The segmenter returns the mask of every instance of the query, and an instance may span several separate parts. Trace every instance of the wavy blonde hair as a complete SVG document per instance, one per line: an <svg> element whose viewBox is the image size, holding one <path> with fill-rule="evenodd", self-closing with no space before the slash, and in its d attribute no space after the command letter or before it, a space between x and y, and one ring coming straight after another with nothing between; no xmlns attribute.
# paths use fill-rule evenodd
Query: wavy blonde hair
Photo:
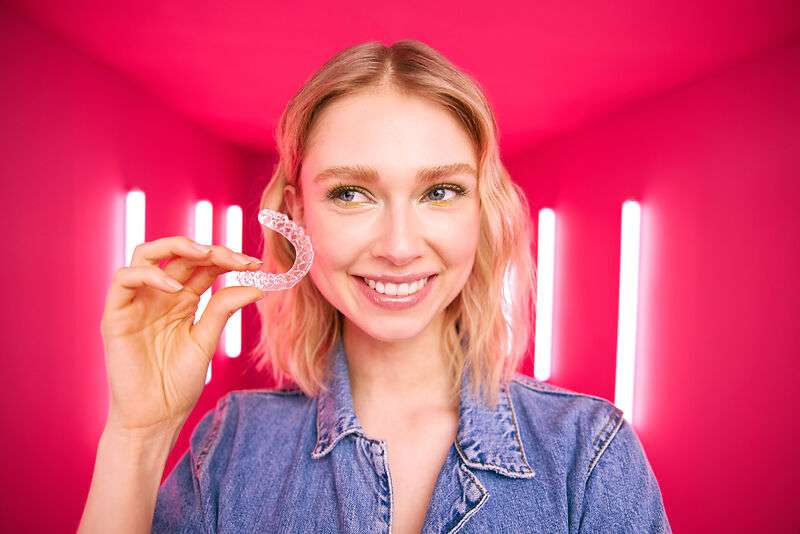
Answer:
<svg viewBox="0 0 800 534"><path fill-rule="evenodd" d="M473 269L461 293L446 307L440 350L448 357L452 381L451 398L457 398L463 374L469 371L472 394L481 396L489 404L495 407L500 384L510 381L529 347L534 309L534 268L530 211L524 191L513 182L500 160L496 122L488 102L476 81L459 70L432 47L416 40L400 40L389 47L379 42L366 42L341 51L327 61L288 102L275 131L279 161L261 197L260 206L289 214L282 191L288 183L300 189L299 176L305 147L315 120L323 108L339 98L370 87L385 86L436 103L456 118L472 141L478 157L478 190L481 207L480 235ZM269 292L257 304L262 326L259 342L251 354L259 371L269 366L279 388L290 381L312 398L327 386L329 368L328 355L342 334L343 315L322 296L308 275L289 291ZM264 271L285 272L294 264L295 252L291 244L274 231L264 229L262 234ZM512 288L508 299L504 294L505 282Z"/></svg>

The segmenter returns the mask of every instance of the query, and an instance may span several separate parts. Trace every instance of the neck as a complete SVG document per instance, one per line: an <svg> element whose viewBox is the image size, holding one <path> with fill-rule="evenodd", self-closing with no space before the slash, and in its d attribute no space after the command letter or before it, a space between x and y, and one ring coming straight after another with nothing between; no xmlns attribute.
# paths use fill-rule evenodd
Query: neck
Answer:
<svg viewBox="0 0 800 534"><path fill-rule="evenodd" d="M413 412L423 408L429 410L433 408L452 409L454 405L449 396L451 381L447 360L439 350L442 321L441 315L439 320L431 322L425 330L415 337L396 341L382 341L371 336L346 319L344 328L343 340L348 359L349 375L354 407L367 407L371 410L381 407L394 411Z"/></svg>

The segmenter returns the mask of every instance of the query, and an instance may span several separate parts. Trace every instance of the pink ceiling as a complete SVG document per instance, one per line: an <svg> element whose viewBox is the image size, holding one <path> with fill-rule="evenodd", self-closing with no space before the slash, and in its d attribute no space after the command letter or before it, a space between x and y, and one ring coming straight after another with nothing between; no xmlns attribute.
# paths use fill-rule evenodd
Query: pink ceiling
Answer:
<svg viewBox="0 0 800 534"><path fill-rule="evenodd" d="M417 38L435 47L480 81L494 107L501 132L501 143L506 154L516 152L623 106L696 79L721 68L800 38L800 3L795 0L755 0L642 2L634 0L570 2L469 2L449 0L393 3L369 2L248 1L230 2L157 1L17 0L15 8L38 24L132 79L172 107L230 141L261 150L272 149L272 132L284 105L305 79L334 52L367 39L390 43L403 38Z"/></svg>

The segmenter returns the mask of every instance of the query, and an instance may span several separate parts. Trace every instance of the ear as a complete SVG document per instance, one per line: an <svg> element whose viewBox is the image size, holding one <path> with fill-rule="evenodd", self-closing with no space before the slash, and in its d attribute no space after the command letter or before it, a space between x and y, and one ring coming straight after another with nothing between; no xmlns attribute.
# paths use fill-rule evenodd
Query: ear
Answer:
<svg viewBox="0 0 800 534"><path fill-rule="evenodd" d="M290 219L300 226L304 226L303 217L303 207L302 198L298 193L297 189L291 183L284 186L284 199L289 210Z"/></svg>

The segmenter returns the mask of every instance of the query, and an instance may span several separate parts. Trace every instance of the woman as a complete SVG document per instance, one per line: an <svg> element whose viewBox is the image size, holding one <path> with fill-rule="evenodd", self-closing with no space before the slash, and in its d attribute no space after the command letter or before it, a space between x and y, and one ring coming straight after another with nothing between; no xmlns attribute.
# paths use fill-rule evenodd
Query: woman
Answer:
<svg viewBox="0 0 800 534"><path fill-rule="evenodd" d="M479 86L428 46L410 39L388 46L369 42L340 52L312 77L287 106L276 134L280 159L260 206L288 213L311 237L316 255L309 276L289 291L263 294L251 287L228 287L215 293L198 324L192 325L198 298L222 272L260 268L220 245L199 253L185 237L166 238L139 246L129 267L120 269L110 290L102 326L113 398L80 531L150 531L176 532L670 532L659 488L636 434L616 407L606 400L541 383L515 372L530 340L533 275L529 210L522 190L513 183L500 162L495 121ZM202 390L207 367L227 318L237 309L259 299L263 336L254 353L259 369L271 368L281 389L230 391L193 429L190 448L159 490L165 460ZM294 263L293 249L280 235L266 232L264 271L284 272ZM514 289L508 303L502 298L505 281ZM171 289L167 276L183 285Z"/></svg>

